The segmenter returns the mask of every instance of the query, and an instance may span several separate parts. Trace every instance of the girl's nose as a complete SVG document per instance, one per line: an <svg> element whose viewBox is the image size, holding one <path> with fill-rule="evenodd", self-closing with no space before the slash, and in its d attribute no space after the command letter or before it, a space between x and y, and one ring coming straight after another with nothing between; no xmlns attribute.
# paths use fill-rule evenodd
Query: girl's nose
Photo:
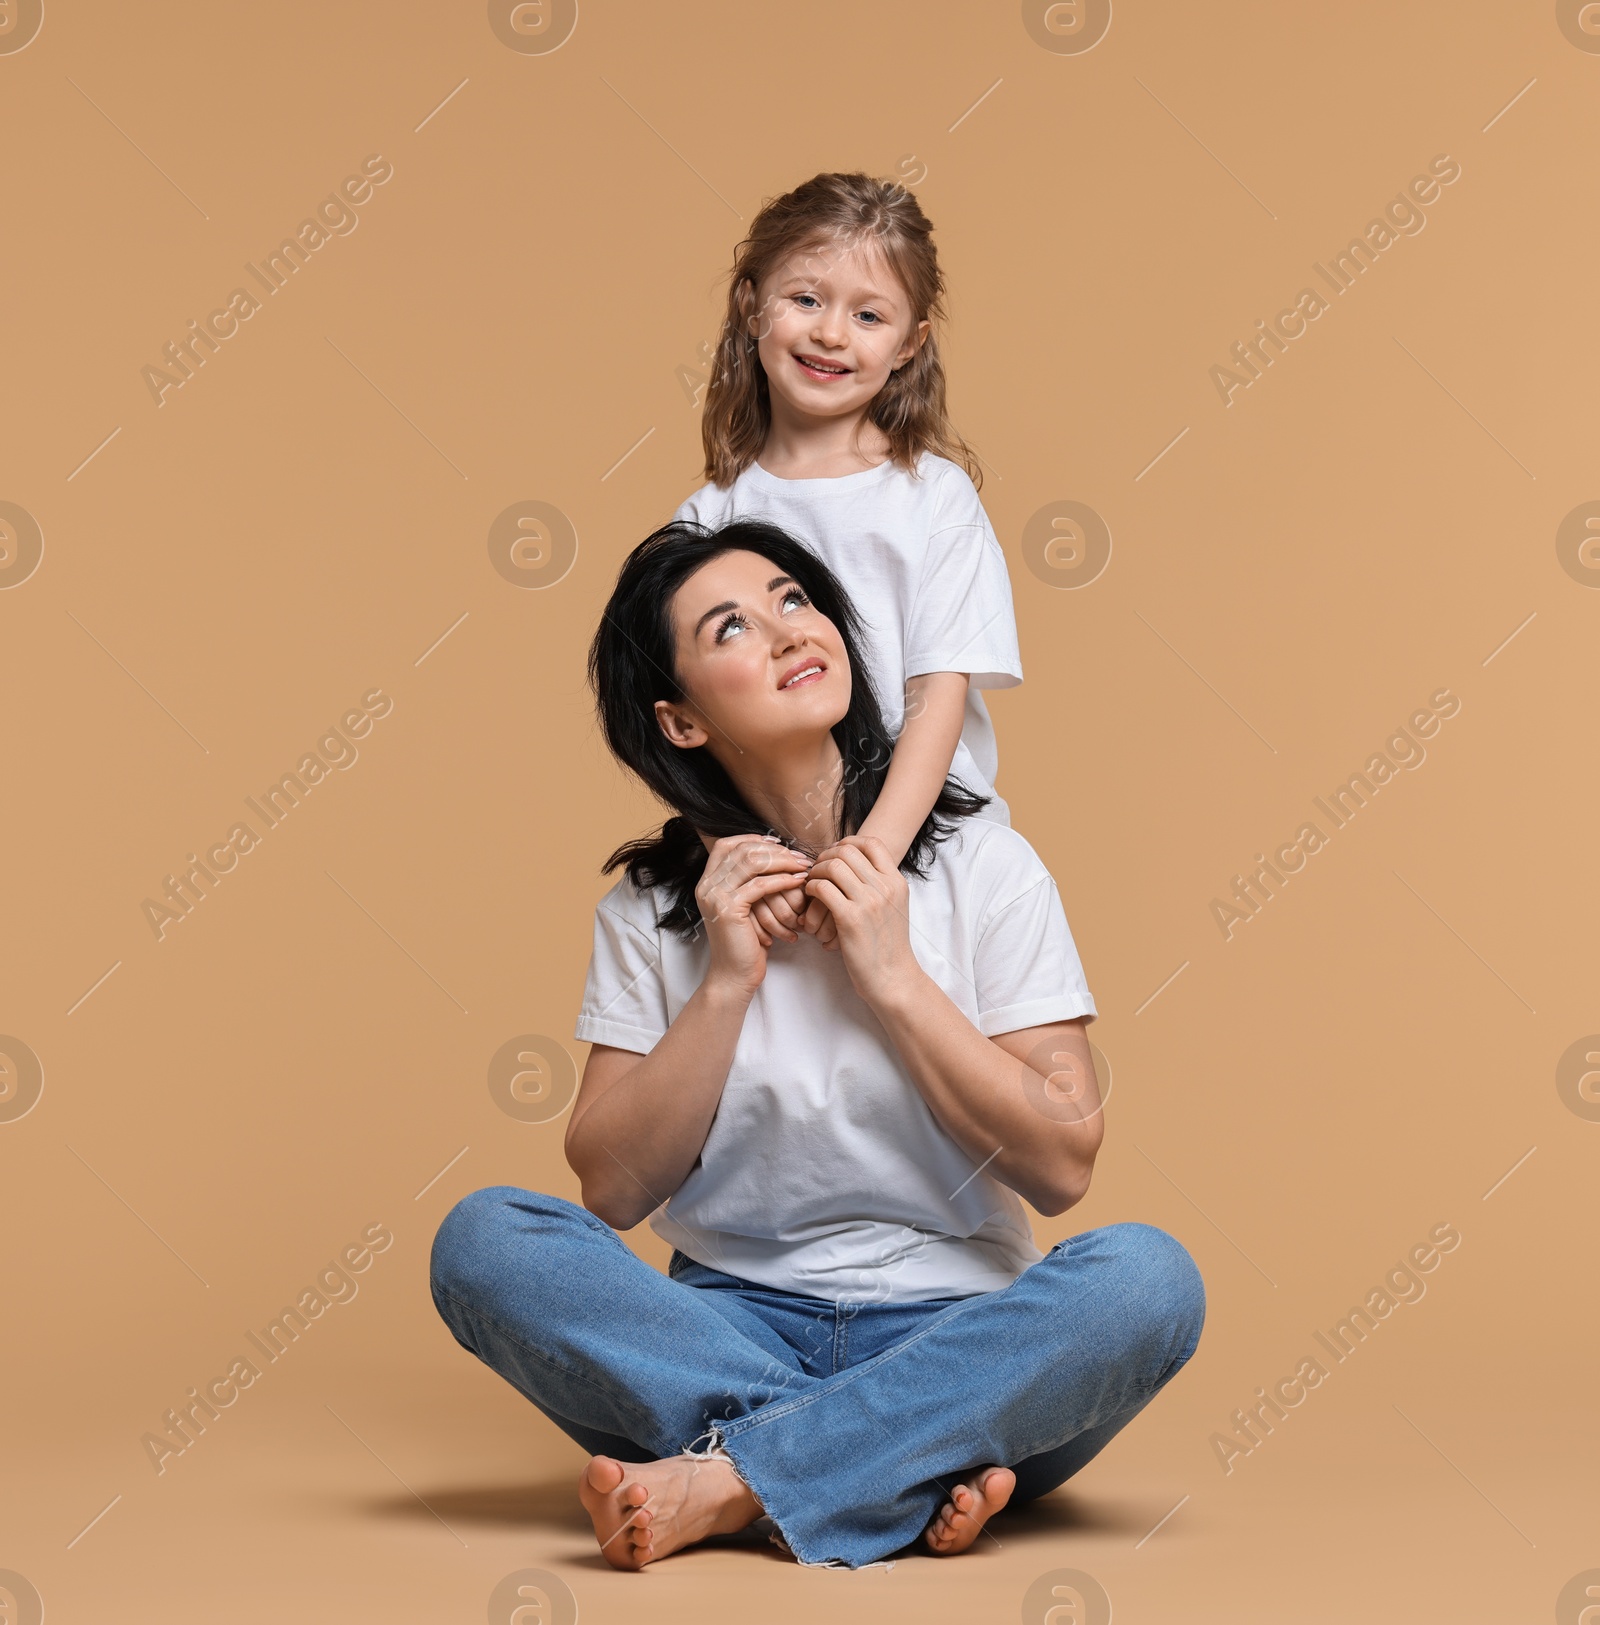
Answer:
<svg viewBox="0 0 1600 1625"><path fill-rule="evenodd" d="M847 339L845 314L838 307L829 305L823 308L818 314L814 329L817 342L836 349L843 346Z"/></svg>

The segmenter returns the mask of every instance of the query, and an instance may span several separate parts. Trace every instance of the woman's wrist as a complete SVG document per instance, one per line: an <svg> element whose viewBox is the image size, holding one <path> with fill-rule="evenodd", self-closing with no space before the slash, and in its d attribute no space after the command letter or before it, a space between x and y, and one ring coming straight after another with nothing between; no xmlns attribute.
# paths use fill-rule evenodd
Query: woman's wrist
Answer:
<svg viewBox="0 0 1600 1625"><path fill-rule="evenodd" d="M863 994L865 1001L886 1027L891 1027L896 1020L915 1020L919 1010L926 1011L930 991L938 992L937 986L913 955L909 955L909 963L899 966L885 966L880 978L875 980L871 991Z"/></svg>
<svg viewBox="0 0 1600 1625"><path fill-rule="evenodd" d="M741 1016L754 997L756 986L748 984L735 973L722 972L713 966L706 974L696 994L708 1011L737 1013Z"/></svg>

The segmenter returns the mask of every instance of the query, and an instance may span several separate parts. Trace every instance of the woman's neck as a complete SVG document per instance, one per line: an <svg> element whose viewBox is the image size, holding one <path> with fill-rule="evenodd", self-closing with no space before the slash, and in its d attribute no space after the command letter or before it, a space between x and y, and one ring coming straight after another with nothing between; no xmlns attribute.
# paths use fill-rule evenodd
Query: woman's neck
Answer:
<svg viewBox="0 0 1600 1625"><path fill-rule="evenodd" d="M809 748L787 747L782 756L763 760L747 752L723 764L747 805L776 832L813 855L839 839L838 794L843 775L843 759L830 732Z"/></svg>
<svg viewBox="0 0 1600 1625"><path fill-rule="evenodd" d="M761 467L778 477L796 479L842 477L879 466L889 454L889 442L883 431L867 419L865 410L840 417L820 418L798 414L774 394L772 401L772 419L758 458Z"/></svg>

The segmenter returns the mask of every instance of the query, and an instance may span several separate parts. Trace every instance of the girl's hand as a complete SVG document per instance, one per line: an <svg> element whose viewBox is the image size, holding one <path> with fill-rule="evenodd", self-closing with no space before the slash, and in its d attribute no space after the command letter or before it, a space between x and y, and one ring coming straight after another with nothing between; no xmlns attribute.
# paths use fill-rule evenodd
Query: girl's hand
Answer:
<svg viewBox="0 0 1600 1625"><path fill-rule="evenodd" d="M754 992L764 978L771 937L758 927L752 913L759 903L795 886L811 867L808 859L769 837L745 835L722 838L711 844L707 865L695 892L710 945L710 960L706 981L715 981L746 995Z"/></svg>
<svg viewBox="0 0 1600 1625"><path fill-rule="evenodd" d="M812 898L807 901L800 928L814 936L819 946L834 952L839 951L837 922L819 898Z"/></svg>
<svg viewBox="0 0 1600 1625"><path fill-rule="evenodd" d="M801 931L813 935L820 947L838 952L837 927L826 907L817 899L809 899L800 886L756 904L753 914L758 929L764 933L764 946L769 946L773 936L796 942Z"/></svg>
<svg viewBox="0 0 1600 1625"><path fill-rule="evenodd" d="M840 948L856 992L870 1004L921 971L910 944L907 883L882 841L870 836L848 836L820 853L804 886L810 898L823 904L835 924Z"/></svg>

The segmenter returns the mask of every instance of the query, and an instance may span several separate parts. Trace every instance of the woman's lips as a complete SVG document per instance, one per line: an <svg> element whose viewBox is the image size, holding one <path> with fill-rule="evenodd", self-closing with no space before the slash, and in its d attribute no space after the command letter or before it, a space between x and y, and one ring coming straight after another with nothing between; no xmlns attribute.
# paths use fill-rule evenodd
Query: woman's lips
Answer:
<svg viewBox="0 0 1600 1625"><path fill-rule="evenodd" d="M795 357L797 363L808 376L820 381L831 381L846 378L851 375L849 368L841 371L829 371L813 366L803 358Z"/></svg>
<svg viewBox="0 0 1600 1625"><path fill-rule="evenodd" d="M780 691L790 691L796 688L808 685L819 680L825 675L826 667L819 662L812 662L802 669L802 674L780 683Z"/></svg>

